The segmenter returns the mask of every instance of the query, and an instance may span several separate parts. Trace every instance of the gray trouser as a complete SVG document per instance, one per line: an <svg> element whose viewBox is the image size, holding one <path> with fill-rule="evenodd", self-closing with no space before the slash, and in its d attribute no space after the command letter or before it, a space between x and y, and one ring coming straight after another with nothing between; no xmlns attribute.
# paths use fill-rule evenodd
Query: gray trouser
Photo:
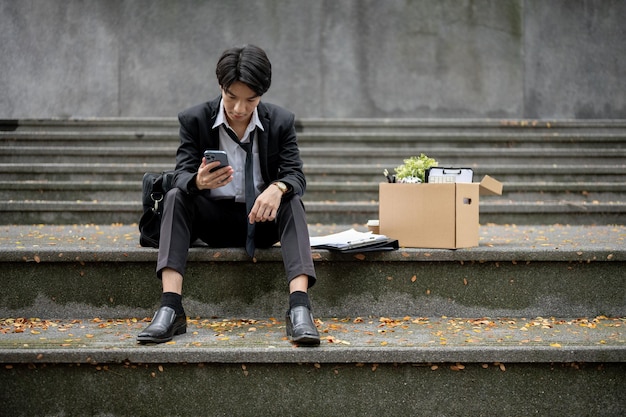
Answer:
<svg viewBox="0 0 626 417"><path fill-rule="evenodd" d="M156 270L159 278L163 269L167 267L175 270L184 276L189 248L191 244L199 238L211 247L245 247L247 232L247 216L245 203L237 203L232 200L211 200L202 195L189 195L175 187L166 194L163 211L158 258ZM255 247L260 248L267 248L280 241L287 282L304 273L309 276L309 287L314 285L316 278L311 252L306 216L303 203L297 194L283 199L275 222L258 222L255 227Z"/></svg>

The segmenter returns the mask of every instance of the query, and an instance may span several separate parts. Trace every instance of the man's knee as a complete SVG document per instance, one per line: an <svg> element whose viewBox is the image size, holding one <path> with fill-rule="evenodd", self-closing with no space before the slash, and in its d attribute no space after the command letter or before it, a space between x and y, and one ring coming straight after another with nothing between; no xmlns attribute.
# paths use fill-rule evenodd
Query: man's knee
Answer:
<svg viewBox="0 0 626 417"><path fill-rule="evenodd" d="M293 195L287 199L283 200L279 209L278 216L286 215L290 217L304 215L305 210L304 205L300 196L298 195Z"/></svg>
<svg viewBox="0 0 626 417"><path fill-rule="evenodd" d="M193 206L193 197L180 189L176 187L168 191L165 196L164 211L178 210L182 209L186 212L190 212Z"/></svg>
<svg viewBox="0 0 626 417"><path fill-rule="evenodd" d="M182 192L178 187L174 187L167 192L165 196L165 203L170 202L170 204L174 203L177 201L182 201L184 198L185 193Z"/></svg>

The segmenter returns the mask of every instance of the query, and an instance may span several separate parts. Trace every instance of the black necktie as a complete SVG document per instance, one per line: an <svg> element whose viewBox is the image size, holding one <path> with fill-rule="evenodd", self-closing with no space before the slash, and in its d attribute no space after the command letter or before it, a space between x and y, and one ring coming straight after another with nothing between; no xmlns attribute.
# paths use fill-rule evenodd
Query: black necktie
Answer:
<svg viewBox="0 0 626 417"><path fill-rule="evenodd" d="M249 142L245 143L241 142L233 130L225 127L225 129L231 138L233 140L246 152L245 171L245 197L247 214L249 214L253 206L256 196L253 174L253 153L252 148L255 130L251 131L249 137ZM247 228L246 251L250 257L254 257L255 247L254 239L255 231L255 224L250 224L247 218L248 223Z"/></svg>

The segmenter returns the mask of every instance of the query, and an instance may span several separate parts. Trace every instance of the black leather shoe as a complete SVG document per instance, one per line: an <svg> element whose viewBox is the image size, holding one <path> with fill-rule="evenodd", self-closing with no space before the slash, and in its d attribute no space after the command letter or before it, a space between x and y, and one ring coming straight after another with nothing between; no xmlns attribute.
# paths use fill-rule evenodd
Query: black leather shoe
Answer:
<svg viewBox="0 0 626 417"><path fill-rule="evenodd" d="M286 317L286 332L288 337L294 342L300 345L307 345L312 346L320 344L320 337L314 322L313 316L309 308L305 306L296 306L288 311Z"/></svg>
<svg viewBox="0 0 626 417"><path fill-rule="evenodd" d="M174 309L166 306L162 306L157 311L154 316L150 325L137 336L137 341L140 343L162 343L170 341L174 335L177 335L186 333L187 322L185 314L177 315Z"/></svg>

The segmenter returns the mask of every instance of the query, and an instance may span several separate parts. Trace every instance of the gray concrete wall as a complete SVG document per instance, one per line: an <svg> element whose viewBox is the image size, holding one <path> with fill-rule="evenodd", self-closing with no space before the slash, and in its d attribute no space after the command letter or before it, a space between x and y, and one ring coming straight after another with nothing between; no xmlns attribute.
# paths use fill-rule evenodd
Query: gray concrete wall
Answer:
<svg viewBox="0 0 626 417"><path fill-rule="evenodd" d="M264 99L290 108L301 118L383 117L554 118L626 118L626 0L228 0L0 0L0 118L175 116L183 108L218 95L213 68L220 53L229 46L252 42L265 48L274 65L273 86Z"/></svg>

